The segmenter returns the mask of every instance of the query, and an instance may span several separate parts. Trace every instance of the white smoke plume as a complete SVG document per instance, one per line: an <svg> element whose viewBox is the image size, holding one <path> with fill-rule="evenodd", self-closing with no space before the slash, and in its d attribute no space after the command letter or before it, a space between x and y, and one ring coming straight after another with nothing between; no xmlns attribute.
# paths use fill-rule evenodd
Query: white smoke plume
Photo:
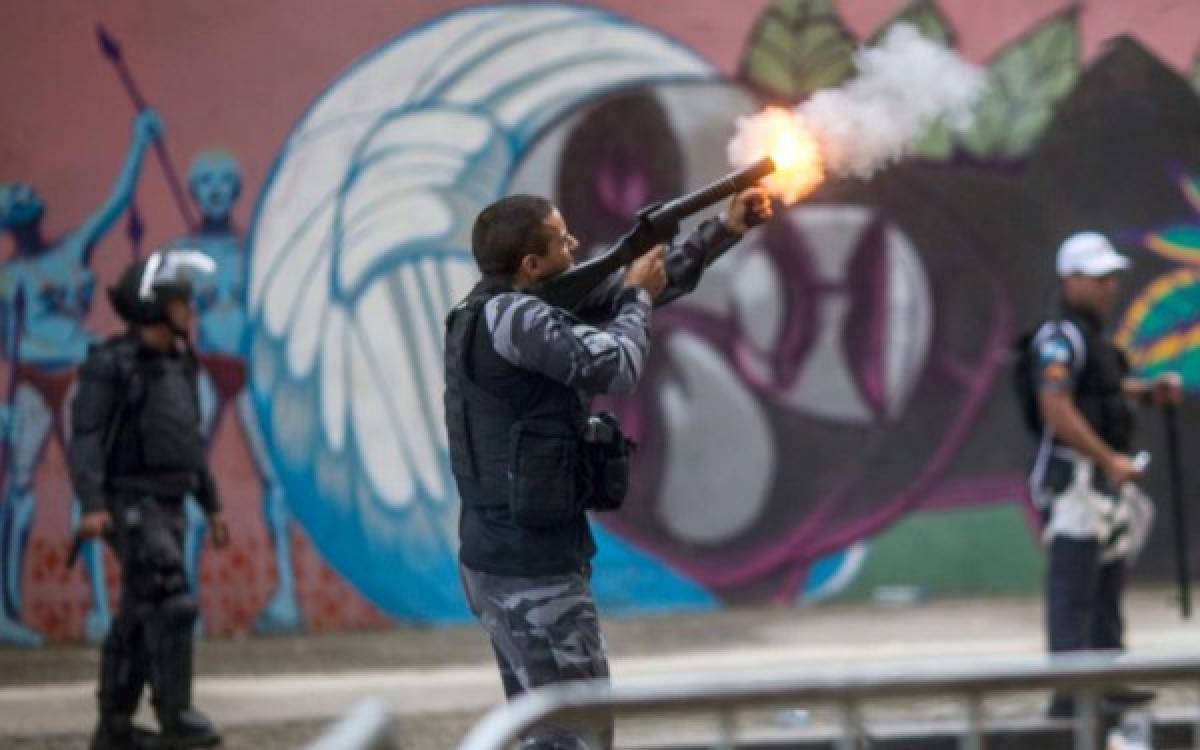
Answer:
<svg viewBox="0 0 1200 750"><path fill-rule="evenodd" d="M944 120L956 131L970 126L971 108L985 88L986 75L980 68L964 61L949 49L920 35L912 24L899 23L890 28L877 46L862 48L854 55L858 75L835 88L819 91L793 111L801 127L806 127L815 138L826 172L836 175L866 178L880 168L903 157L914 141L938 120ZM743 166L765 155L762 144L747 134L753 132L753 116L739 121L738 132L728 147L733 164Z"/></svg>

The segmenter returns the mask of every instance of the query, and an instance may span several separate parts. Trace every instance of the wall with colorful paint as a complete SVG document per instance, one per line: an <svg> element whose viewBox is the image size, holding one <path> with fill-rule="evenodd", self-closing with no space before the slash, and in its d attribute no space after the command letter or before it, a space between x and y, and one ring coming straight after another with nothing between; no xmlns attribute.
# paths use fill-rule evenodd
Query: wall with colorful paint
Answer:
<svg viewBox="0 0 1200 750"><path fill-rule="evenodd" d="M654 358L636 395L611 402L642 445L628 507L601 522L596 592L607 612L868 596L897 585L931 593L1029 592L1038 586L1040 558L1020 478L1030 448L1006 382L1010 341L1053 306L1052 250L1064 234L1083 227L1109 232L1136 260L1116 336L1143 371L1182 370L1191 390L1200 389L1200 95L1200 5L1167 1L887 0L539 4L262 2L234 9L205 3L143 4L113 0L87 6L33 2L6 9L0 147L5 371L0 642L27 645L103 634L117 581L111 556L92 546L78 570L64 568L73 511L61 453L74 372L88 339L118 329L101 290L133 255L167 244L198 244L220 261L221 272L201 294L206 413L211 417L213 466L234 527L232 551L206 549L198 523L188 537L207 633L331 630L383 624L390 618L442 622L466 617L454 567L456 505L440 423L440 317L472 280L466 236L475 213L496 196L519 190L551 195L584 242L599 246L621 232L639 206L718 176L735 119L768 103L792 103L851 74L853 50L901 18L988 68L994 84L966 135L931 129L909 159L868 181L833 181L746 240L690 297L657 315ZM1138 575L1164 578L1171 567L1165 518ZM1147 413L1142 436L1163 457L1158 416ZM1164 496L1163 461L1155 461L1147 487ZM137 115L131 84L156 114ZM1190 405L1186 440L1199 439Z"/></svg>

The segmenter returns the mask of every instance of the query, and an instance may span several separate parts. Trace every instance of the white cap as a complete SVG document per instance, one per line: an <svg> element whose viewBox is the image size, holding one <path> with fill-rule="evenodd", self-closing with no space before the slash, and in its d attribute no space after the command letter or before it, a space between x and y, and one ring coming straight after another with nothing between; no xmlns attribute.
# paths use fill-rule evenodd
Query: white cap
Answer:
<svg viewBox="0 0 1200 750"><path fill-rule="evenodd" d="M1128 258L1118 253L1109 240L1101 234L1094 232L1081 232L1070 236L1062 244L1058 252L1056 265L1059 278L1078 273L1093 277L1101 277L1117 271L1126 270L1130 264Z"/></svg>

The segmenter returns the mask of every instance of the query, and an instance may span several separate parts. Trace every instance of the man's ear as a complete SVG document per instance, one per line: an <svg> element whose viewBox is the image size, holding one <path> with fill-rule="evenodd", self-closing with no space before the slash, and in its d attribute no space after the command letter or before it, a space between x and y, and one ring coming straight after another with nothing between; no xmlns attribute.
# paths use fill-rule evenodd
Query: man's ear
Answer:
<svg viewBox="0 0 1200 750"><path fill-rule="evenodd" d="M536 256L532 254L526 254L522 256L513 278L526 282L532 282L536 280L539 269L538 260Z"/></svg>

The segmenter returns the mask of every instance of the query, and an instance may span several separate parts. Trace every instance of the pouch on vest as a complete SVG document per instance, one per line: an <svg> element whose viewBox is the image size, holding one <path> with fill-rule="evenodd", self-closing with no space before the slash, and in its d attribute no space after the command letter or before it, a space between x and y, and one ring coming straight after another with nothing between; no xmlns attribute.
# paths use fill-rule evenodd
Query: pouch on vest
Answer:
<svg viewBox="0 0 1200 750"><path fill-rule="evenodd" d="M510 481L509 504L514 521L519 525L529 527L548 527L559 526L576 519L583 510L577 487L580 464L579 435L567 426L548 421L518 420L511 429L510 454Z"/></svg>
<svg viewBox="0 0 1200 750"><path fill-rule="evenodd" d="M582 474L584 485L583 493L585 508L597 511L615 511L621 508L628 490L630 474L630 459L637 445L624 435L615 416L606 411L589 417L582 443L584 466Z"/></svg>
<svg viewBox="0 0 1200 750"><path fill-rule="evenodd" d="M201 466L204 455L204 439L200 428L201 422L195 392L186 362L160 362L147 369L145 390L138 416L138 421L144 470L157 473L176 472L194 472Z"/></svg>

